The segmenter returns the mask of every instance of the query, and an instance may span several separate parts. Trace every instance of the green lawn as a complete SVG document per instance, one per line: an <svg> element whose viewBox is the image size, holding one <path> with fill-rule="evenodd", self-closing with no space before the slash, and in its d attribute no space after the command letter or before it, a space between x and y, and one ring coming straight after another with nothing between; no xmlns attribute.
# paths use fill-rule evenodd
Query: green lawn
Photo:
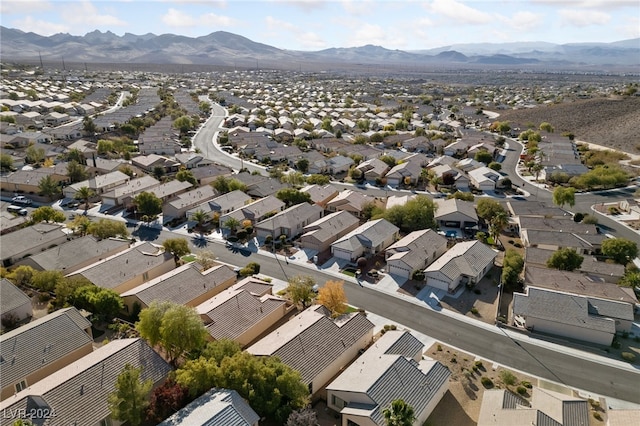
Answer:
<svg viewBox="0 0 640 426"><path fill-rule="evenodd" d="M197 258L198 257L194 254L190 254L182 257L181 260L185 262L191 262L196 260Z"/></svg>

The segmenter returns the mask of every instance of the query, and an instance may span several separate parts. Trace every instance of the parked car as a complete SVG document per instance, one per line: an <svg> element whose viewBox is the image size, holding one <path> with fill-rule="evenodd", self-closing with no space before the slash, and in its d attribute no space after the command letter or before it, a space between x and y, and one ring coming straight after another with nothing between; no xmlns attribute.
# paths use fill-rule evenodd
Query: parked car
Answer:
<svg viewBox="0 0 640 426"><path fill-rule="evenodd" d="M13 213L17 214L21 216L27 216L29 211L24 208L16 205L11 205L7 207L7 211Z"/></svg>
<svg viewBox="0 0 640 426"><path fill-rule="evenodd" d="M30 205L32 204L32 200L24 196L16 196L12 198L12 203L22 205Z"/></svg>

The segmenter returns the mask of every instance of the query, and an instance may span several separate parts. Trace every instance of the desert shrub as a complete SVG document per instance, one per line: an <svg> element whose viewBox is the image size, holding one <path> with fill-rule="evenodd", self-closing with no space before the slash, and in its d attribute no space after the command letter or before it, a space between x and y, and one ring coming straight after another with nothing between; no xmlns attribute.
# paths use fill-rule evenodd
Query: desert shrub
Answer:
<svg viewBox="0 0 640 426"><path fill-rule="evenodd" d="M475 315L478 315L479 313L478 309L476 307L472 307L470 310L471 313Z"/></svg>
<svg viewBox="0 0 640 426"><path fill-rule="evenodd" d="M507 370L502 370L500 373L500 378L504 384L508 386L512 386L516 384L517 383L517 379L516 377L511 371Z"/></svg>
<svg viewBox="0 0 640 426"><path fill-rule="evenodd" d="M453 356L450 361L452 363L457 363L457 360L455 356Z"/></svg>
<svg viewBox="0 0 640 426"><path fill-rule="evenodd" d="M528 389L531 389L532 388L532 384L528 381L523 381L522 380L521 385Z"/></svg>
<svg viewBox="0 0 640 426"><path fill-rule="evenodd" d="M475 360L474 366L480 369L484 369L484 367L482 361L478 361L480 360L476 361Z"/></svg>
<svg viewBox="0 0 640 426"><path fill-rule="evenodd" d="M439 344L438 344L436 349L438 350L436 351L442 351L442 346Z"/></svg>
<svg viewBox="0 0 640 426"><path fill-rule="evenodd" d="M492 380L488 377L487 376L483 376L481 379L481 383L485 388L489 389L493 387L494 385Z"/></svg>
<svg viewBox="0 0 640 426"><path fill-rule="evenodd" d="M518 248L522 248L523 246L520 242L516 242L512 245L514 245L514 247Z"/></svg>
<svg viewBox="0 0 640 426"><path fill-rule="evenodd" d="M622 354L621 355L624 360L628 362L634 362L636 357L635 354L634 354L630 352L622 352Z"/></svg>
<svg viewBox="0 0 640 426"><path fill-rule="evenodd" d="M596 420L601 421L602 421L602 417L600 413L598 412L593 412L593 415Z"/></svg>
<svg viewBox="0 0 640 426"><path fill-rule="evenodd" d="M517 389L517 393L520 395L526 395L527 393L527 388L526 388L523 386L518 386Z"/></svg>

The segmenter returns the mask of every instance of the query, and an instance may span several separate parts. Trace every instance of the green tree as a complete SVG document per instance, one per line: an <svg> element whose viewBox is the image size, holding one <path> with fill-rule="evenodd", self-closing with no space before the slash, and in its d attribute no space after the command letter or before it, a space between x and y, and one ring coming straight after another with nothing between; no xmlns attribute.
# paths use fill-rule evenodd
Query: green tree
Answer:
<svg viewBox="0 0 640 426"><path fill-rule="evenodd" d="M313 174L306 178L306 182L311 185L315 184L316 185L321 185L321 186L329 184L330 180L330 177L325 175L317 174Z"/></svg>
<svg viewBox="0 0 640 426"><path fill-rule="evenodd" d="M193 128L194 125L193 122L189 116L183 115L183 116L176 118L173 123L173 127L178 130L182 133L186 133Z"/></svg>
<svg viewBox="0 0 640 426"><path fill-rule="evenodd" d="M218 176L211 184L218 193L223 194L237 190L244 192L246 192L247 188L245 184L238 180L234 178L229 178L222 176Z"/></svg>
<svg viewBox="0 0 640 426"><path fill-rule="evenodd" d="M91 117L87 116L86 115L83 119L82 123L83 127L83 131L88 134L93 135L97 130L97 128L94 122Z"/></svg>
<svg viewBox="0 0 640 426"><path fill-rule="evenodd" d="M493 156L488 151L484 150L480 150L475 154L474 159L476 161L481 162L487 165L493 161Z"/></svg>
<svg viewBox="0 0 640 426"><path fill-rule="evenodd" d="M42 206L37 208L32 212L31 216L31 220L33 223L48 222L55 222L60 223L65 222L66 218L64 214L60 211L54 209L50 206Z"/></svg>
<svg viewBox="0 0 640 426"><path fill-rule="evenodd" d="M298 275L289 279L287 290L286 288L287 293L295 305L300 304L302 305L302 309L306 309L310 304L316 295L314 291L315 280L311 276Z"/></svg>
<svg viewBox="0 0 640 426"><path fill-rule="evenodd" d="M183 238L171 238L163 241L163 246L165 250L170 253L174 256L174 260L177 266L181 257L186 255L190 253L190 251L187 240Z"/></svg>
<svg viewBox="0 0 640 426"><path fill-rule="evenodd" d="M295 205L305 203L309 203L311 200L311 195L307 192L303 192L294 188L284 188L277 191L275 195L278 199L285 203L289 207Z"/></svg>
<svg viewBox="0 0 640 426"><path fill-rule="evenodd" d="M463 192L458 190L454 193L447 196L447 199L452 199L450 198L459 199L465 201L473 202L475 199L473 193L469 192Z"/></svg>
<svg viewBox="0 0 640 426"><path fill-rule="evenodd" d="M499 236L504 228L508 225L509 221L506 212L497 212L491 219L489 228L491 236L492 236L496 245L500 244L499 240Z"/></svg>
<svg viewBox="0 0 640 426"><path fill-rule="evenodd" d="M162 180L166 173L165 169L161 166L154 166L152 172L154 178L158 180Z"/></svg>
<svg viewBox="0 0 640 426"><path fill-rule="evenodd" d="M61 271L49 270L51 271L46 270L42 271L34 271L32 277L31 281L34 287L44 291L53 291L59 283L63 282L65 278Z"/></svg>
<svg viewBox="0 0 640 426"><path fill-rule="evenodd" d="M86 186L82 186L84 187L79 188L77 192L74 194L74 198L78 200L82 200L85 205L85 212L88 210L89 206L89 201L95 194L95 192L90 188Z"/></svg>
<svg viewBox="0 0 640 426"><path fill-rule="evenodd" d="M566 188L562 187L557 187L553 193L553 203L563 208L565 204L567 204L572 207L575 205L575 188L571 187Z"/></svg>
<svg viewBox="0 0 640 426"><path fill-rule="evenodd" d="M202 113L206 114L210 112L211 108L211 104L210 103L205 101L201 101L199 104L199 109Z"/></svg>
<svg viewBox="0 0 640 426"><path fill-rule="evenodd" d="M638 248L636 243L624 238L610 238L604 240L601 245L602 254L613 259L617 263L625 265L630 262L636 257L638 256Z"/></svg>
<svg viewBox="0 0 640 426"><path fill-rule="evenodd" d="M391 402L391 405L383 410L383 415L387 426L412 426L416 419L414 409L403 400L401 399L396 399Z"/></svg>
<svg viewBox="0 0 640 426"><path fill-rule="evenodd" d="M496 171L500 171L502 167L501 163L493 161L488 164L488 166L489 168Z"/></svg>
<svg viewBox="0 0 640 426"><path fill-rule="evenodd" d="M71 304L79 309L85 309L91 312L101 320L110 320L115 317L118 313L124 309L124 303L118 293L110 289L102 288L92 285L78 287L68 299Z"/></svg>
<svg viewBox="0 0 640 426"><path fill-rule="evenodd" d="M97 221L90 224L88 229L88 233L99 239L103 239L115 237L121 237L126 238L129 234L125 223L123 222L107 219L102 218Z"/></svg>
<svg viewBox="0 0 640 426"><path fill-rule="evenodd" d="M133 200L133 203L136 207L138 214L150 216L154 218L162 212L162 200L154 194L149 192L143 191L136 196Z"/></svg>
<svg viewBox="0 0 640 426"><path fill-rule="evenodd" d="M39 180L38 187L41 195L48 197L50 199L52 199L61 193L61 189L57 181L54 180L51 175L46 175Z"/></svg>
<svg viewBox="0 0 640 426"><path fill-rule="evenodd" d="M209 215L201 209L196 210L191 217L191 221L192 220L196 222L196 226L199 230L201 234L201 238L203 238L204 228L204 224L208 222L211 219Z"/></svg>
<svg viewBox="0 0 640 426"><path fill-rule="evenodd" d="M148 404L148 396L153 385L152 379L141 381L142 367L136 368L127 363L121 372L118 376L115 386L115 390L109 395L108 402L112 417L117 420L128 423L133 426L139 426L143 421L146 408Z"/></svg>
<svg viewBox="0 0 640 426"><path fill-rule="evenodd" d="M296 163L296 167L299 171L303 173L307 173L308 172L309 164L309 160L305 158L300 158Z"/></svg>
<svg viewBox="0 0 640 426"><path fill-rule="evenodd" d="M516 288L519 283L519 276L524 267L524 260L520 254L515 250L511 249L507 249L504 256L501 280L507 289L512 290Z"/></svg>
<svg viewBox="0 0 640 426"><path fill-rule="evenodd" d="M26 150L25 161L30 164L39 163L44 162L46 154L44 148L38 148L34 145L30 145Z"/></svg>
<svg viewBox="0 0 640 426"><path fill-rule="evenodd" d="M0 154L0 167L3 172L5 172L13 170L13 158L8 154Z"/></svg>
<svg viewBox="0 0 640 426"><path fill-rule="evenodd" d="M69 228L73 230L74 233L78 233L80 236L84 236L89 233L89 229L91 225L91 220L87 216L81 215L77 215L69 225Z"/></svg>
<svg viewBox="0 0 640 426"><path fill-rule="evenodd" d="M489 198L483 198L478 201L476 207L476 211L478 216L486 222L489 223L491 218L499 213L506 213L506 211L501 204L496 201Z"/></svg>
<svg viewBox="0 0 640 426"><path fill-rule="evenodd" d="M141 311L136 327L142 338L148 341L151 346L158 344L163 348L172 365L176 366L181 358L190 353L200 352L205 347L207 332L198 313L194 308L170 302L160 302L153 301L149 307Z"/></svg>
<svg viewBox="0 0 640 426"><path fill-rule="evenodd" d="M583 261L584 257L577 253L576 249L568 248L563 248L553 253L547 261L547 267L560 270L572 271L576 269L579 269Z"/></svg>
<svg viewBox="0 0 640 426"><path fill-rule="evenodd" d="M554 128L553 127L550 123L546 122L542 122L539 127L540 132L541 131L545 131L549 133L553 133L554 132Z"/></svg>
<svg viewBox="0 0 640 426"><path fill-rule="evenodd" d="M290 172L281 176L280 180L284 183L288 183L295 187L299 187L303 186L305 182L305 178L301 171L291 171Z"/></svg>
<svg viewBox="0 0 640 426"><path fill-rule="evenodd" d="M408 233L417 230L436 227L434 216L437 207L432 199L423 195L419 195L402 206L395 206L382 212L382 217L398 227L403 232Z"/></svg>
<svg viewBox="0 0 640 426"><path fill-rule="evenodd" d="M67 175L72 183L80 182L85 180L88 178L88 174L84 165L80 164L77 160L71 160L67 166Z"/></svg>
<svg viewBox="0 0 640 426"><path fill-rule="evenodd" d="M197 180L194 176L192 172L190 170L182 169L176 173L176 179L181 182L188 182L195 186L197 185Z"/></svg>
<svg viewBox="0 0 640 426"><path fill-rule="evenodd" d="M379 157L379 160L384 162L391 168L393 168L397 163L397 162L396 158L390 155L383 155Z"/></svg>
<svg viewBox="0 0 640 426"><path fill-rule="evenodd" d="M236 230L241 224L239 220L233 217L230 217L226 219L226 221L221 226L230 230L231 234L235 234Z"/></svg>

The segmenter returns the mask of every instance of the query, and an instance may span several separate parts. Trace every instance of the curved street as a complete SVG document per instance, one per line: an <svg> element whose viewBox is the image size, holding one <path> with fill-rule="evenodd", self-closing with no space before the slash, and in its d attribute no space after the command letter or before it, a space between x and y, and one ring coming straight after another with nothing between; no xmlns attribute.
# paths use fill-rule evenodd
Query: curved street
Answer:
<svg viewBox="0 0 640 426"><path fill-rule="evenodd" d="M536 339L526 337L492 326L450 314L445 314L394 295L359 286L345 276L345 292L350 304L374 313L465 351L518 370L578 389L635 403L640 404L640 371L625 363L579 351L571 350ZM286 281L289 276L301 274L310 275L318 282L336 278L311 264L302 265L289 262L285 265L264 254L248 252L240 253L229 251L222 244L193 238L191 242L195 249L212 248L220 261L236 265L243 265L249 262L248 257L262 265L261 273ZM213 113L194 138L194 144L207 158L237 170L243 167L253 170L264 170L252 163L244 162L218 149L213 142L225 115L225 109L213 104ZM514 183L529 192L532 198L551 203L551 194L521 179L514 171L520 153L518 149L510 148L502 166ZM628 197L635 188L613 191L611 196L604 197L596 194L583 194L576 197L575 211L590 211L590 206L595 203ZM599 215L600 222L617 234L639 242L638 234L626 227ZM170 232L141 227L133 234L141 239L160 240L178 236ZM383 196L386 189L370 188L365 190Z"/></svg>

